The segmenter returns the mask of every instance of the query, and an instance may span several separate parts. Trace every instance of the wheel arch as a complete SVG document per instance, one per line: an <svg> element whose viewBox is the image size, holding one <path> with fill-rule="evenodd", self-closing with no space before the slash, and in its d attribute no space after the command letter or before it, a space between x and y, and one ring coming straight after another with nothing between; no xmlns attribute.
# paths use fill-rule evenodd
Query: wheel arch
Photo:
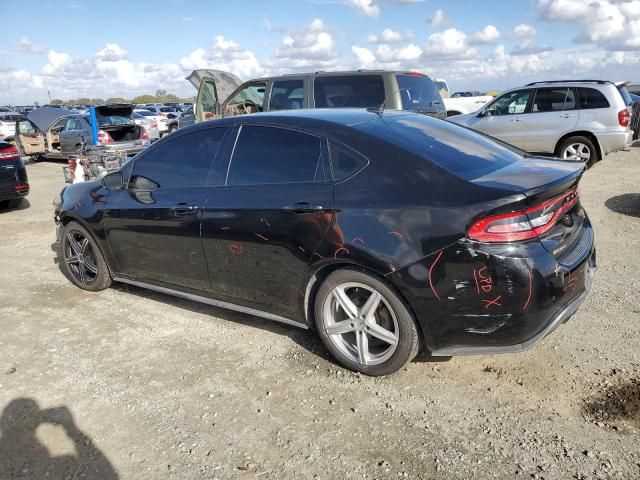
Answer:
<svg viewBox="0 0 640 480"><path fill-rule="evenodd" d="M596 136L592 132L586 131L573 131L565 134L557 140L554 150L554 155L559 156L560 145L567 139L571 137L578 136L582 136L587 138L593 142L596 147L596 151L597 157L596 161L601 161L604 157L604 153L600 144Z"/></svg>
<svg viewBox="0 0 640 480"><path fill-rule="evenodd" d="M73 214L69 212L66 212L59 216L59 220L63 227L67 225L71 222L76 222L88 232L94 242L102 255L110 275L113 277L114 271L110 263L111 257L107 254L111 252L106 252L102 242L96 235L93 229L82 217Z"/></svg>
<svg viewBox="0 0 640 480"><path fill-rule="evenodd" d="M429 349L421 323L417 320L417 316L411 305L399 289L391 282L387 276L381 274L375 270L366 266L352 262L346 261L336 261L330 263L318 264L310 271L308 276L300 290L305 295L300 295L300 304L299 306L302 318L310 330L315 331L315 323L313 322L315 299L318 290L326 278L332 273L338 270L345 269L352 269L369 275L384 283L388 287L396 294L410 313L413 319L419 334L419 340L420 344L419 351L425 348Z"/></svg>

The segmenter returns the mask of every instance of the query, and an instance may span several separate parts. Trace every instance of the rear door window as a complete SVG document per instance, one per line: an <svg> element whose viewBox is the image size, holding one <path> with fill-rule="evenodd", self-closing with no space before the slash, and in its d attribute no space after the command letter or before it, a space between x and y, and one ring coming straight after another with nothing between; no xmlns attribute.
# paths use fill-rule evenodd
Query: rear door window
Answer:
<svg viewBox="0 0 640 480"><path fill-rule="evenodd" d="M296 183L325 181L328 177L325 170L321 138L304 133L275 127L250 125L252 126L243 126L239 134L228 174L227 185L251 185Z"/></svg>
<svg viewBox="0 0 640 480"><path fill-rule="evenodd" d="M561 111L566 110L571 110L576 108L575 96L573 89L564 87L562 88L545 88L537 89L533 102L531 110L532 113Z"/></svg>
<svg viewBox="0 0 640 480"><path fill-rule="evenodd" d="M428 77L420 75L402 74L398 74L396 77L402 101L402 106L404 110L422 110L431 108L435 102L441 102L441 97L433 82Z"/></svg>
<svg viewBox="0 0 640 480"><path fill-rule="evenodd" d="M592 88L580 87L577 88L579 100L579 104L581 109L609 108L609 103L603 94L599 91Z"/></svg>
<svg viewBox="0 0 640 480"><path fill-rule="evenodd" d="M619 92L622 97L625 104L625 105L629 107L633 105L633 101L628 91L624 85L621 85L617 87Z"/></svg>
<svg viewBox="0 0 640 480"><path fill-rule="evenodd" d="M314 81L314 90L315 104L316 108L361 108L378 107L385 101L385 91L383 79L381 75L346 75L344 76L324 76L316 77Z"/></svg>
<svg viewBox="0 0 640 480"><path fill-rule="evenodd" d="M303 108L304 103L304 84L303 80L289 80L285 81L277 81L273 83L269 105L269 110L273 111L284 110L299 109Z"/></svg>
<svg viewBox="0 0 640 480"><path fill-rule="evenodd" d="M226 132L226 128L219 127L197 131L174 138L156 148L147 151L145 155L135 162L131 179L131 187L141 189L146 185L158 185L154 188L177 188L205 186L210 168Z"/></svg>
<svg viewBox="0 0 640 480"><path fill-rule="evenodd" d="M363 156L342 145L332 141L330 144L330 153L333 172L333 177L336 182L344 179L353 175L366 166L368 162Z"/></svg>

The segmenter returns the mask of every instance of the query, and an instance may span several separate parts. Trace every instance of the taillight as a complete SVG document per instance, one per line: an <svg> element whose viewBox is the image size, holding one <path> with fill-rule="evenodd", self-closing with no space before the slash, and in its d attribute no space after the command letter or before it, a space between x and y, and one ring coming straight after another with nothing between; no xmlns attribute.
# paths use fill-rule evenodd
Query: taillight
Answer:
<svg viewBox="0 0 640 480"><path fill-rule="evenodd" d="M521 241L532 239L544 234L553 228L559 218L577 203L579 196L577 190L573 189L571 191L547 201L539 205L520 211L487 217L474 223L469 230L468 237L472 240L491 243Z"/></svg>
<svg viewBox="0 0 640 480"><path fill-rule="evenodd" d="M153 121L155 122L152 122L151 127L152 129L156 129L158 128L158 124L157 121Z"/></svg>
<svg viewBox="0 0 640 480"><path fill-rule="evenodd" d="M19 159L20 157L20 152L16 146L10 146L0 150L0 161L5 161Z"/></svg>
<svg viewBox="0 0 640 480"><path fill-rule="evenodd" d="M141 130L140 139L144 140L148 140L149 138L145 128L143 127L141 127Z"/></svg>
<svg viewBox="0 0 640 480"><path fill-rule="evenodd" d="M110 135L106 132L102 130L98 130L98 144L101 145L113 143L113 140Z"/></svg>
<svg viewBox="0 0 640 480"><path fill-rule="evenodd" d="M19 184L15 186L15 190L19 192L23 192L30 189L28 184Z"/></svg>
<svg viewBox="0 0 640 480"><path fill-rule="evenodd" d="M620 126L625 127L629 126L630 120L630 114L629 110L626 108L618 112L618 119Z"/></svg>

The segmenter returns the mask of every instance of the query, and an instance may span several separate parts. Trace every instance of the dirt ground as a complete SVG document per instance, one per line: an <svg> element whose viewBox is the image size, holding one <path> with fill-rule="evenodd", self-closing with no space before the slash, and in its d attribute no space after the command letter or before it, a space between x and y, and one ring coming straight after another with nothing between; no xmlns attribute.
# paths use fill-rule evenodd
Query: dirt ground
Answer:
<svg viewBox="0 0 640 480"><path fill-rule="evenodd" d="M65 280L56 264L52 198L62 187L62 163L28 163L32 192L21 209L0 212L0 478L183 479L437 479L533 478L558 479L640 479L640 147L608 157L586 173L581 185L582 200L596 229L599 267L589 299L570 321L527 353L455 358L438 363L422 357L388 378L369 378L341 369L329 359L319 341L311 333L250 316L230 312L123 285L95 294L82 291Z"/></svg>

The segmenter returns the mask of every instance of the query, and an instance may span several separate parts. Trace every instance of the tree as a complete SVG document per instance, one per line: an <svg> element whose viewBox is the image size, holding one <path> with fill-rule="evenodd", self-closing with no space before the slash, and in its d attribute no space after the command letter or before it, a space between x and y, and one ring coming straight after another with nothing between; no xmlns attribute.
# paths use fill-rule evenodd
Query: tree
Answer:
<svg viewBox="0 0 640 480"><path fill-rule="evenodd" d="M154 96L146 94L142 95L141 95L134 97L131 101L131 103L138 104L142 104L153 103L157 100Z"/></svg>
<svg viewBox="0 0 640 480"><path fill-rule="evenodd" d="M51 104L54 105L60 105L64 104L64 101L60 99L53 99L52 101L51 99Z"/></svg>
<svg viewBox="0 0 640 480"><path fill-rule="evenodd" d="M127 102L129 101L122 97L109 97L111 98L107 98L106 101L108 103L129 103Z"/></svg>
<svg viewBox="0 0 640 480"><path fill-rule="evenodd" d="M161 102L165 101L165 97L167 96L167 91L163 89L158 89L155 94L156 100L156 101Z"/></svg>

